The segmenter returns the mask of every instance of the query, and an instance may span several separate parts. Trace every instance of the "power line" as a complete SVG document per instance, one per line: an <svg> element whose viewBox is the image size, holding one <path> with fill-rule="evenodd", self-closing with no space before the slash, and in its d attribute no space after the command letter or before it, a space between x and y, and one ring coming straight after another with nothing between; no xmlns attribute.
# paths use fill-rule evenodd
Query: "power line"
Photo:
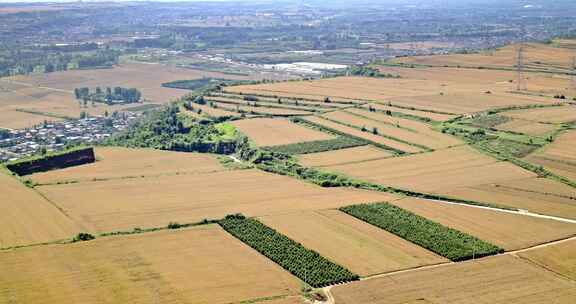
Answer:
<svg viewBox="0 0 576 304"><path fill-rule="evenodd" d="M516 54L516 58L517 80L517 91L526 91L527 89L525 75L525 64L524 66L525 58L525 54L524 56L525 49L525 45L523 41L522 41L517 45Z"/></svg>

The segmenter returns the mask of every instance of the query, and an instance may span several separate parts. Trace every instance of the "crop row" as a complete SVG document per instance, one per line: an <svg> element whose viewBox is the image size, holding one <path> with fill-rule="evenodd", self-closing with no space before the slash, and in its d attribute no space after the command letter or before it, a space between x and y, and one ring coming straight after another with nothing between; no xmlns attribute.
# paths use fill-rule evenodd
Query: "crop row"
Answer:
<svg viewBox="0 0 576 304"><path fill-rule="evenodd" d="M278 264L291 273L304 281L314 287L320 287L355 280L360 277L345 268L326 259L316 252L308 249L280 233L256 220L239 215L230 215L218 222L225 230L251 247Z"/></svg>
<svg viewBox="0 0 576 304"><path fill-rule="evenodd" d="M451 228L447 227L405 210L387 203L377 203L375 204L368 204L354 205L340 208L340 210L362 220L387 231L449 259L453 261L459 261L477 257L489 256L504 251L500 248L475 237Z"/></svg>
<svg viewBox="0 0 576 304"><path fill-rule="evenodd" d="M270 151L289 154L293 155L296 154L305 154L314 153L337 150L354 147L365 145L367 145L367 142L358 140L350 137L345 137L339 136L333 139L305 142L283 145L264 147L263 149Z"/></svg>
<svg viewBox="0 0 576 304"><path fill-rule="evenodd" d="M407 152L379 143L372 141L356 136L345 133L332 128L321 125L305 119L302 117L292 118L292 122L311 128L319 130L323 132L349 138L356 140L365 142L366 144L370 144L376 147L390 152L396 155L402 155L407 154Z"/></svg>

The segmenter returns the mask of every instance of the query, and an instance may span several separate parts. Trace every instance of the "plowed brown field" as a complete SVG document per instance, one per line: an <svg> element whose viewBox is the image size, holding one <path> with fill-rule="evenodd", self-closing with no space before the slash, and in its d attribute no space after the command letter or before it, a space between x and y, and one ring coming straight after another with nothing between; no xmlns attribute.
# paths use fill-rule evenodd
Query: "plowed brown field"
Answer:
<svg viewBox="0 0 576 304"><path fill-rule="evenodd" d="M219 228L211 225L184 230L111 238L60 246L55 245L30 248L0 253L0 264L3 272L0 278L0 303L32 303L41 304L64 303L109 303L113 304L182 303L204 304L221 303L237 303L252 299L298 293L299 283L289 273Z"/></svg>

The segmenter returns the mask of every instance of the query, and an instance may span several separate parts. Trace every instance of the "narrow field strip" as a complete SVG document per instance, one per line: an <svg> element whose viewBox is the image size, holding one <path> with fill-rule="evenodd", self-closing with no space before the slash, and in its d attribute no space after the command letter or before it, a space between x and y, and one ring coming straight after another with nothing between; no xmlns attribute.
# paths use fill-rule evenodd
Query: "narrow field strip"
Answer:
<svg viewBox="0 0 576 304"><path fill-rule="evenodd" d="M329 151L340 150L353 147L364 146L369 143L349 137L340 136L334 139L313 141L309 142L305 142L283 145L263 147L264 150L289 154L307 154L323 152Z"/></svg>
<svg viewBox="0 0 576 304"><path fill-rule="evenodd" d="M373 204L368 204L354 205L340 208L341 211L381 228L453 261L459 261L486 256L492 255L503 252L503 249L472 236L442 225L403 209L387 203L377 203Z"/></svg>
<svg viewBox="0 0 576 304"><path fill-rule="evenodd" d="M360 279L358 275L353 273L347 269L328 260L316 252L308 249L282 234L254 219L246 218L241 215L226 216L228 217L218 222L224 229L235 237L278 264L288 271L313 287L321 287Z"/></svg>

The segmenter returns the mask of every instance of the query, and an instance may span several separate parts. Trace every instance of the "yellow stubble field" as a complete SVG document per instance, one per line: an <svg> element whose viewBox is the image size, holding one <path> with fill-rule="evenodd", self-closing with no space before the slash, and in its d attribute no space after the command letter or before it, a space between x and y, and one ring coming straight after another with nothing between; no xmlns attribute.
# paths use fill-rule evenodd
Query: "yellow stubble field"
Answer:
<svg viewBox="0 0 576 304"><path fill-rule="evenodd" d="M563 279L529 262L510 256L498 256L480 260L458 263L440 267L400 273L370 280L362 281L334 287L332 291L337 303L344 304L368 303L375 304L418 304L441 303L476 304L482 303L535 304L547 304L551 303L570 304L576 297L576 291L574 283Z"/></svg>
<svg viewBox="0 0 576 304"><path fill-rule="evenodd" d="M576 236L576 224L569 223L546 219L467 206L412 198L408 198L391 202L393 204L436 222L477 237L496 245L508 251L521 249L569 237Z"/></svg>
<svg viewBox="0 0 576 304"><path fill-rule="evenodd" d="M2 270L0 277L0 303L36 303L41 304L64 303L136 303L182 303L201 304L234 303L261 298L297 294L300 286L297 279L277 265L231 236L214 224L188 229L100 239L89 242L64 245L53 245L27 248L0 253L0 263Z"/></svg>
<svg viewBox="0 0 576 304"><path fill-rule="evenodd" d="M560 274L573 280L576 280L576 239L571 240L539 248L518 253L518 255L531 261L545 268Z"/></svg>
<svg viewBox="0 0 576 304"><path fill-rule="evenodd" d="M535 152L525 158L528 161L540 165L561 176L576 180L576 131L571 130L562 134L552 143L542 149Z"/></svg>
<svg viewBox="0 0 576 304"><path fill-rule="evenodd" d="M256 119L251 119L239 120L232 123L234 126L251 139L259 146L272 146L289 144L312 141L333 139L334 136L315 130L300 126L284 119L258 118Z"/></svg>
<svg viewBox="0 0 576 304"><path fill-rule="evenodd" d="M320 210L268 216L259 218L262 222L294 240L313 250L358 274L364 276L427 265L449 262L444 258L439 256L390 233L355 218L337 210Z"/></svg>
<svg viewBox="0 0 576 304"><path fill-rule="evenodd" d="M300 163L305 166L310 167L323 167L349 163L361 162L392 157L392 154L388 152L369 145L363 146L338 150L323 152L300 155L298 157Z"/></svg>
<svg viewBox="0 0 576 304"><path fill-rule="evenodd" d="M396 197L389 194L342 188L323 188L287 177L266 173L256 170L236 170L202 174L176 175L158 177L127 179L119 179L104 181L42 186L36 188L58 205L77 221L82 223L91 231L104 232L137 228L166 226L170 222L188 223L200 221L204 219L219 219L228 214L243 213L248 216L260 216L292 211L336 208L353 203L392 200Z"/></svg>
<svg viewBox="0 0 576 304"><path fill-rule="evenodd" d="M3 227L0 231L0 248L31 244L66 239L71 237L82 230L81 226L77 225L68 217L40 195L33 190L26 187L16 179L0 171L0 193L2 193L2 199L0 199L0 221Z"/></svg>
<svg viewBox="0 0 576 304"><path fill-rule="evenodd" d="M32 174L27 177L40 184L63 182L72 182L86 181L153 176L187 174L196 174L216 172L225 170L213 155L196 153L188 153L156 150L150 149L135 149L115 147L96 147L95 152L97 160L95 163L78 166L57 170Z"/></svg>

